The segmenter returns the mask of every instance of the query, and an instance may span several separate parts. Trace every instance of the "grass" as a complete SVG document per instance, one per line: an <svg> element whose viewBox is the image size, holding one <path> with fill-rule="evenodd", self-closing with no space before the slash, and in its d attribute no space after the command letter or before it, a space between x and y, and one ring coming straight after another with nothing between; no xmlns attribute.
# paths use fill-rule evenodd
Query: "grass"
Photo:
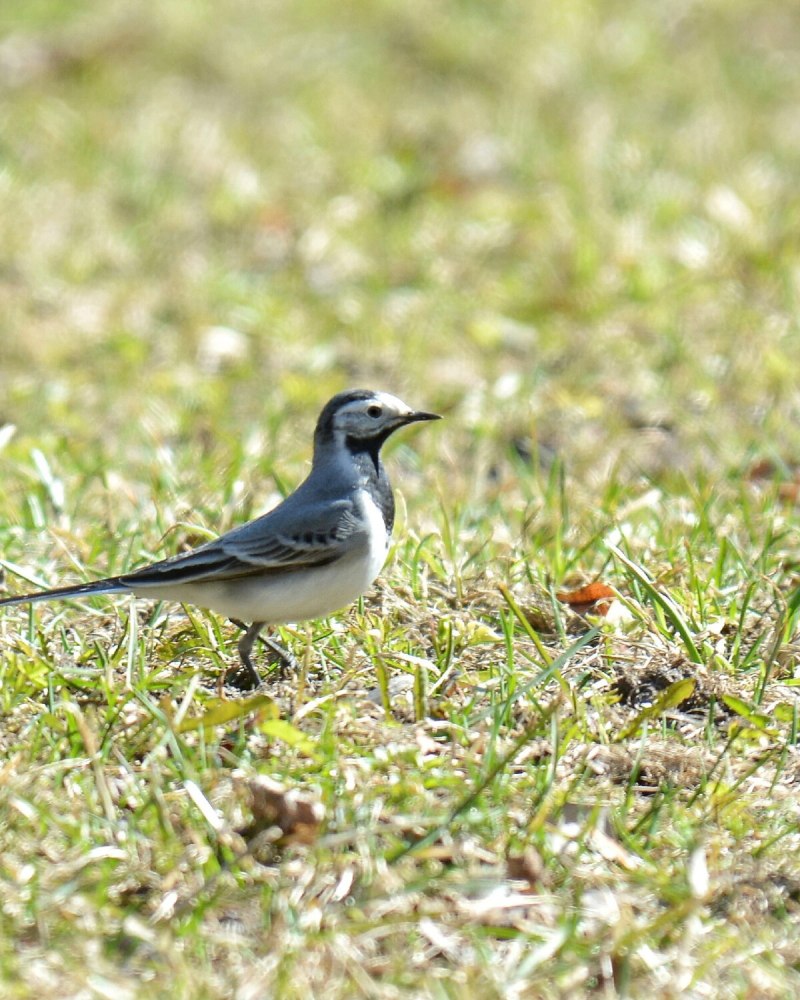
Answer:
<svg viewBox="0 0 800 1000"><path fill-rule="evenodd" d="M217 682L236 658L234 626L191 609L104 600L6 611L0 617L0 980L3 996L250 997L788 997L800 989L798 818L798 345L798 26L781 3L740 0L719 4L314 3L95 4L42 0L0 9L0 483L0 556L9 593L113 573L197 543L268 508L305 475L313 418L330 394L348 385L378 385L447 417L386 447L400 507L394 546L378 586L341 615L280 632L301 661L298 676L281 678L260 658L268 682L260 695L221 699ZM606 614L574 609L557 595L600 579L618 594Z"/></svg>

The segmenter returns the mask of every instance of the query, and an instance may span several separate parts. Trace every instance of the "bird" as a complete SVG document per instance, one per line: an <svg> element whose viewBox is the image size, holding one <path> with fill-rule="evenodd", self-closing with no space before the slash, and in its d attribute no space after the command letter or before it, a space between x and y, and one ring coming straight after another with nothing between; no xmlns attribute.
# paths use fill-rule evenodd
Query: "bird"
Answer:
<svg viewBox="0 0 800 1000"><path fill-rule="evenodd" d="M392 433L411 423L441 419L438 414L413 409L392 393L367 389L350 389L334 395L321 410L314 432L312 466L306 479L272 510L192 550L113 577L0 599L0 607L97 595L130 594L140 598L194 605L226 616L244 630L237 646L242 668L233 680L243 689L259 688L262 680L252 661L252 648L263 628L324 617L354 602L371 586L385 563L395 515L394 493L381 458L381 447ZM279 644L263 637L285 668L293 659Z"/></svg>

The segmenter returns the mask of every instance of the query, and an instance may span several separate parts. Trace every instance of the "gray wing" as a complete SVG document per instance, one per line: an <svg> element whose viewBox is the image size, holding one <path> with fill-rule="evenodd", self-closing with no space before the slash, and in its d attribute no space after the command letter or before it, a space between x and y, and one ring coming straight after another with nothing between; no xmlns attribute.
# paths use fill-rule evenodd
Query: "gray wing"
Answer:
<svg viewBox="0 0 800 1000"><path fill-rule="evenodd" d="M229 532L191 552L155 563L120 578L120 582L127 586L156 586L212 580L221 581L331 563L365 540L366 529L351 499L312 504L290 505L288 511L285 503L263 516Z"/></svg>

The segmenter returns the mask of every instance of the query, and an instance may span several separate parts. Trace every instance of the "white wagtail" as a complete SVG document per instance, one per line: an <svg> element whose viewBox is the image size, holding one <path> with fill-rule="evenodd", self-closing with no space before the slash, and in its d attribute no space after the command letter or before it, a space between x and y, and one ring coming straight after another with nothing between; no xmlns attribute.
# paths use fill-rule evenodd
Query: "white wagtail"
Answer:
<svg viewBox="0 0 800 1000"><path fill-rule="evenodd" d="M243 667L242 687L257 687L261 680L250 658L253 645L263 627L323 617L353 602L372 584L385 562L395 511L393 493L379 453L384 442L397 429L413 422L440 419L436 414L413 410L392 394L368 390L350 390L335 395L322 410L315 429L311 473L295 491L270 512L191 551L112 578L0 600L0 606L102 594L131 593L145 598L192 604L227 616L246 630L237 645ZM285 664L291 660L280 647L269 643Z"/></svg>

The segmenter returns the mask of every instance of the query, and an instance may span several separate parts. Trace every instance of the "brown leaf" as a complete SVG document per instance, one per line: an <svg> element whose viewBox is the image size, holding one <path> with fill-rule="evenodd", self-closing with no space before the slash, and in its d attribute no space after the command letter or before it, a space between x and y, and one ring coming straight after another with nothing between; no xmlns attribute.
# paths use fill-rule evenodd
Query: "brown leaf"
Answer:
<svg viewBox="0 0 800 1000"><path fill-rule="evenodd" d="M795 462L789 462L781 464L768 458L763 458L753 464L745 474L745 479L752 483L777 483L778 489L778 496L783 500L795 504L800 500L800 466Z"/></svg>
<svg viewBox="0 0 800 1000"><path fill-rule="evenodd" d="M762 458L752 464L745 475L746 480L751 482L766 479L775 479L778 470L775 462L766 458Z"/></svg>
<svg viewBox="0 0 800 1000"><path fill-rule="evenodd" d="M252 823L241 833L248 840L265 831L274 829L275 835L273 839L282 843L311 843L316 839L325 816L324 806L310 794L296 789L288 789L282 784L266 776L258 776L245 782L251 798Z"/></svg>
<svg viewBox="0 0 800 1000"><path fill-rule="evenodd" d="M545 870L543 859L535 847L528 845L521 854L509 854L506 860L507 874L510 879L527 882L526 892L541 889Z"/></svg>

